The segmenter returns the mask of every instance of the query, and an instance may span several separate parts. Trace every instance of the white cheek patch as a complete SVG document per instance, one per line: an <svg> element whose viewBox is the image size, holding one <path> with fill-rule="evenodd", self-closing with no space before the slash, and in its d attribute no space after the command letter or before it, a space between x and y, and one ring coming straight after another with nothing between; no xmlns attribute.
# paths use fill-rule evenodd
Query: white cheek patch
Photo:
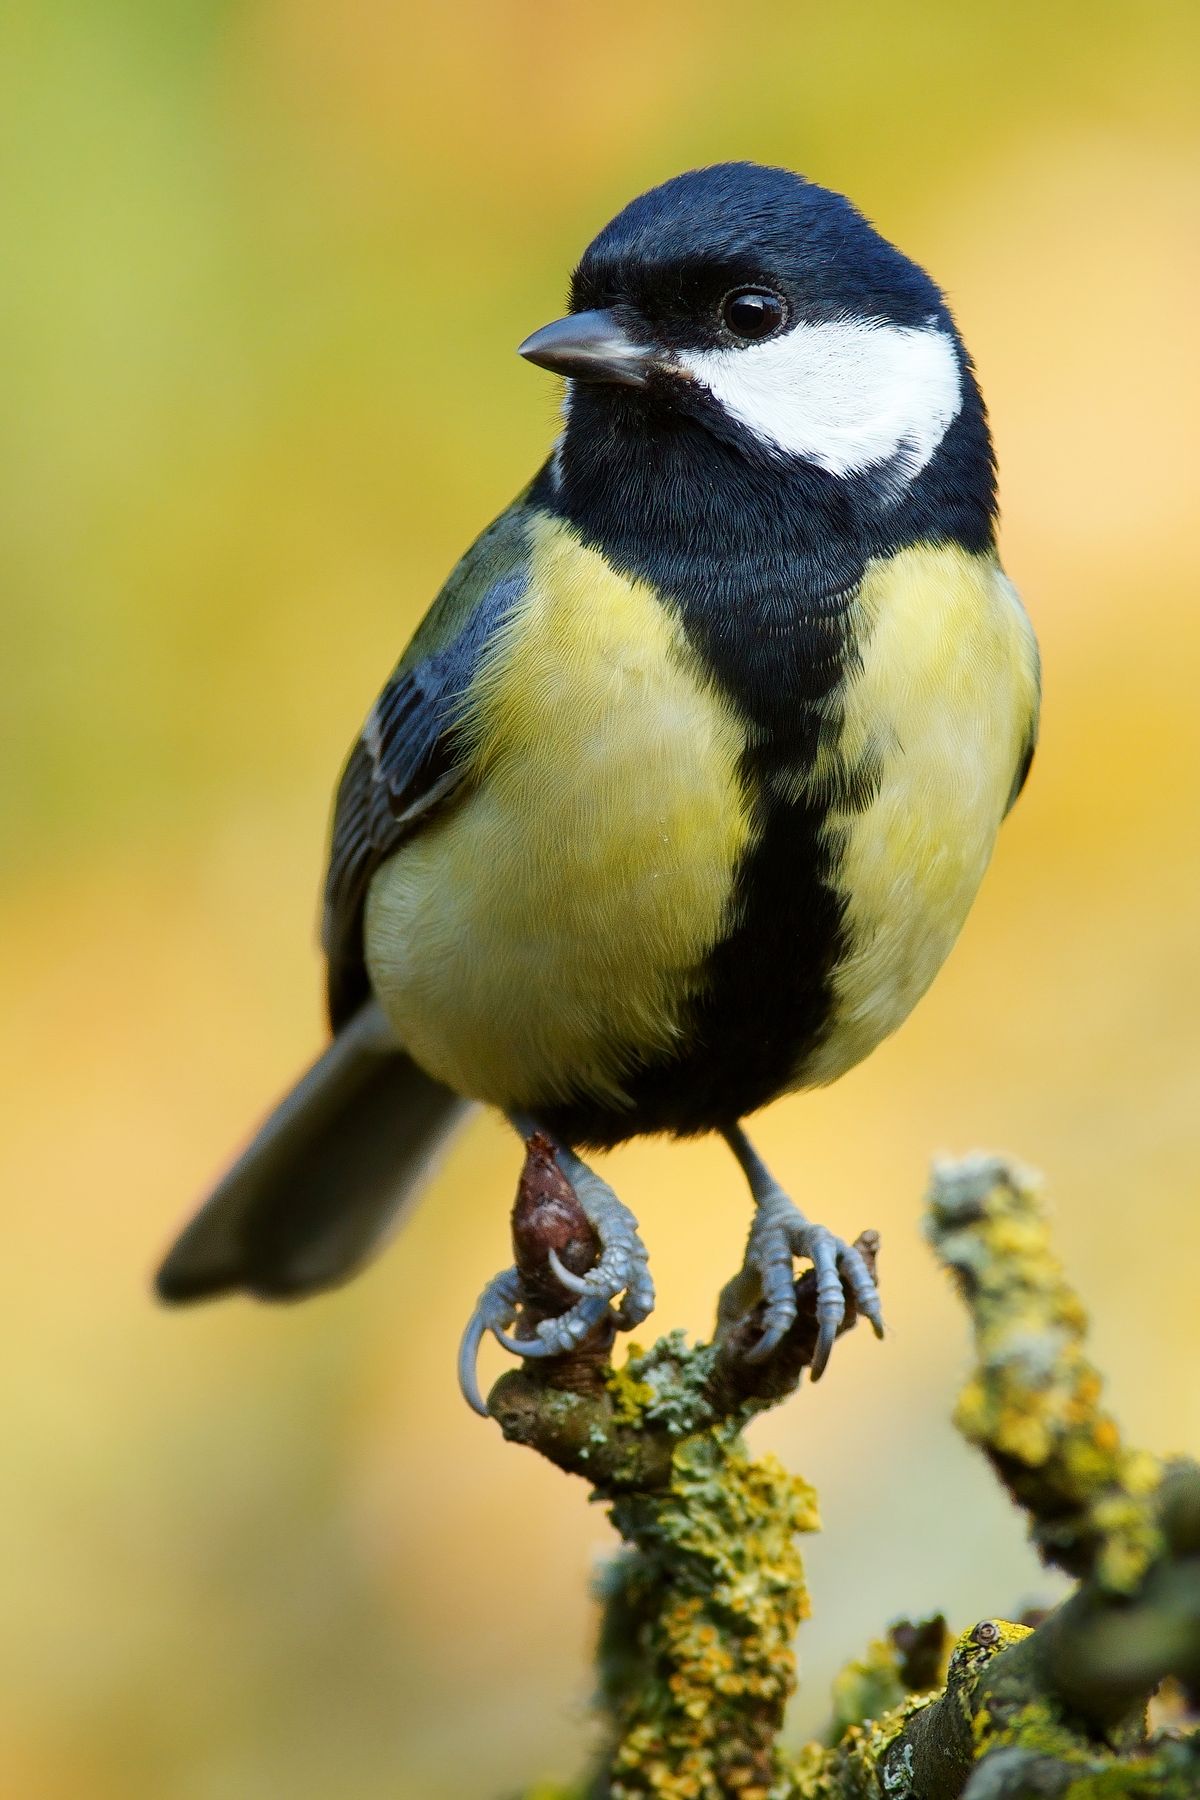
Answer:
<svg viewBox="0 0 1200 1800"><path fill-rule="evenodd" d="M847 476L895 460L897 476L907 483L928 463L962 405L961 369L953 338L933 320L919 328L864 321L799 323L779 337L742 347L680 353L678 366L710 391L723 409L765 443L786 454L807 460L838 476Z"/></svg>

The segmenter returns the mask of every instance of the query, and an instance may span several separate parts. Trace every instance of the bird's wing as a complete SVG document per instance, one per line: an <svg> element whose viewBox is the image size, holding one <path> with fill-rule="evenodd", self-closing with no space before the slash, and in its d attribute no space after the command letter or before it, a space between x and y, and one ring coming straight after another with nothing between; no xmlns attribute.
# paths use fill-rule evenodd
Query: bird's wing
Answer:
<svg viewBox="0 0 1200 1800"><path fill-rule="evenodd" d="M328 1001L331 1023L336 1031L368 997L369 988L362 948L362 921L368 887L375 872L462 782L466 758L456 730L456 710L489 640L524 590L527 579L529 509L524 494L482 534L453 571L371 711L344 769L335 799L321 936L328 964Z"/></svg>

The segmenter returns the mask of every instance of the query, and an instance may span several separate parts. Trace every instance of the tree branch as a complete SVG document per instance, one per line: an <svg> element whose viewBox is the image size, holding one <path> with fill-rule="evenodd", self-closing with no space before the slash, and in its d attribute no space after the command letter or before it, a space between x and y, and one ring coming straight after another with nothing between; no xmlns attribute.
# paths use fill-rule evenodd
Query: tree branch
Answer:
<svg viewBox="0 0 1200 1800"><path fill-rule="evenodd" d="M945 1696L913 1717L885 1756L885 1769L903 1763L912 1770L912 1792L935 1800L966 1792L974 1800L993 1793L1064 1794L1105 1772L1111 1794L1195 1791L1197 1745L1146 1750L1145 1703L1167 1675L1200 1686L1200 1469L1185 1463L1166 1471L1154 1457L1125 1446L1115 1423L1100 1405L1101 1379L1083 1352L1087 1318L1053 1254L1035 1177L993 1158L977 1158L935 1171L927 1230L934 1247L955 1276L973 1323L978 1366L960 1396L955 1419L968 1440L981 1449L1030 1522L1031 1536L1043 1559L1080 1579L1076 1592L1032 1632L1001 1626L987 1657L952 1673Z"/></svg>
<svg viewBox="0 0 1200 1800"><path fill-rule="evenodd" d="M746 1363L744 1349L757 1338L759 1309L739 1317L726 1292L712 1342L691 1347L675 1332L611 1370L608 1326L564 1360L527 1362L498 1381L489 1404L505 1435L589 1480L627 1546L604 1577L600 1659L601 1755L591 1781L573 1800L1022 1800L1113 1800L1152 1795L1177 1800L1200 1793L1200 1738L1146 1736L1145 1702L1167 1675L1200 1693L1200 1469L1130 1450L1100 1403L1101 1379L1084 1354L1085 1314L1052 1252L1034 1177L993 1158L936 1169L927 1229L937 1254L953 1274L973 1323L977 1360L955 1418L1027 1516L1038 1553L1078 1581L1074 1594L1034 1629L996 1619L977 1622L949 1648L943 1621L898 1627L837 1680L832 1738L790 1757L778 1745L785 1704L796 1682L791 1639L809 1607L796 1537L818 1524L813 1491L769 1457L751 1460L740 1432L749 1419L795 1390L816 1346L815 1283L809 1272L796 1283L798 1321L765 1364ZM515 1251L536 1298L521 1329L571 1303L547 1262L549 1245L579 1274L596 1254L587 1221L545 1147L533 1142L514 1218ZM873 1265L878 1239L865 1232L858 1244Z"/></svg>

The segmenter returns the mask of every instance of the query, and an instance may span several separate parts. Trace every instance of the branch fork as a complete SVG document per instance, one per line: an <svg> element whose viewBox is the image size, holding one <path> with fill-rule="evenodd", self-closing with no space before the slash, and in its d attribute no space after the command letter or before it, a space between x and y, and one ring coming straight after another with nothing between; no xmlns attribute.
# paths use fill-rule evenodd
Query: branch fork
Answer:
<svg viewBox="0 0 1200 1800"><path fill-rule="evenodd" d="M498 1380L488 1405L505 1435L588 1481L625 1543L603 1578L598 1700L602 1741L592 1776L572 1790L537 1789L538 1800L1175 1800L1200 1796L1200 1468L1131 1449L1101 1402L1101 1378L1085 1354L1086 1316L1053 1253L1035 1176L993 1157L935 1168L925 1230L954 1279L972 1322L977 1363L961 1394L955 1420L1024 1513L1041 1558L1077 1582L1071 1597L1033 1627L996 1618L977 1621L952 1642L941 1618L897 1626L837 1679L829 1738L790 1753L779 1736L795 1680L793 1637L809 1606L797 1537L819 1525L814 1492L769 1456L752 1460L741 1433L749 1419L791 1394L812 1362L818 1333L816 1280L810 1270L796 1281L797 1320L769 1359L755 1364L744 1353L762 1337L761 1306L740 1312L727 1291L711 1342L691 1346L675 1331L611 1369L612 1330L605 1323L565 1357L528 1362ZM514 1252L531 1297L517 1334L569 1305L597 1252L594 1236L548 1145L532 1139L514 1214ZM1146 1703L1165 1680L1174 1684L1176 1725L1152 1735ZM879 1237L864 1231L856 1243L873 1274ZM844 1331L857 1322L849 1291Z"/></svg>

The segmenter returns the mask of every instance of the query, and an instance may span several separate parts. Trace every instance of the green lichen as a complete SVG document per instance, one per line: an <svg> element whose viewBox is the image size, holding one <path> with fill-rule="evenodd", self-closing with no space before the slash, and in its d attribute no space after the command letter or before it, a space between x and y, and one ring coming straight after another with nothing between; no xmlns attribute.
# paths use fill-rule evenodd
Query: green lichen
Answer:
<svg viewBox="0 0 1200 1800"><path fill-rule="evenodd" d="M648 1424L663 1427L672 1438L700 1430L712 1422L713 1410L710 1389L718 1349L712 1343L689 1347L685 1332L676 1330L663 1337L648 1352L631 1359L630 1377L650 1394L645 1404L645 1418Z"/></svg>
<svg viewBox="0 0 1200 1800"><path fill-rule="evenodd" d="M1060 1753L1047 1753L1016 1746L995 1752L979 1765L965 1789L962 1800L1196 1800L1200 1792L1200 1749L1194 1739L1167 1741L1120 1760L1089 1753L1076 1745Z"/></svg>
<svg viewBox="0 0 1200 1800"><path fill-rule="evenodd" d="M1100 1402L1100 1377L1083 1353L1085 1315L1054 1256L1032 1176L979 1157L935 1176L929 1234L958 1281L974 1321L978 1364L958 1403L959 1428L982 1450L1028 1517L1043 1557L1078 1577L1080 1588L1038 1629L986 1619L960 1635L935 1692L907 1690L941 1678L947 1643L944 1622L934 1618L875 1642L835 1680L831 1736L789 1755L777 1741L795 1676L793 1638L809 1607L798 1536L819 1527L814 1492L771 1457L750 1458L741 1427L799 1377L799 1363L756 1388L731 1361L728 1318L716 1344L691 1346L679 1331L629 1355L600 1392L557 1393L551 1364L506 1373L490 1400L504 1433L590 1481L625 1543L601 1575L600 1704L605 1743L593 1780L582 1787L536 1788L525 1800L1055 1800L1200 1800L1200 1738L1146 1738L1145 1701L1157 1678L1139 1673L1149 1649L1192 1690L1200 1679L1200 1655L1186 1635L1200 1620L1200 1471L1129 1450ZM1087 1668L1100 1666L1105 1700L1086 1690ZM1135 1671L1113 1679L1121 1654ZM1124 1638L1097 1638L1118 1621Z"/></svg>
<svg viewBox="0 0 1200 1800"><path fill-rule="evenodd" d="M887 1637L871 1641L863 1655L848 1662L835 1677L831 1689L832 1706L828 1743L838 1744L852 1727L873 1723L905 1704L912 1693L926 1694L944 1685L950 1647L945 1619L939 1613L921 1621L900 1620L891 1627Z"/></svg>
<svg viewBox="0 0 1200 1800"><path fill-rule="evenodd" d="M964 1695L976 1688L983 1673L1000 1653L1029 1638L1032 1634L1030 1627L1014 1622L998 1619L981 1622L960 1634L955 1641L947 1672L946 1688L948 1692Z"/></svg>
<svg viewBox="0 0 1200 1800"><path fill-rule="evenodd" d="M1064 1791L1062 1800L1196 1800L1200 1792L1200 1742L1194 1737L1164 1742L1142 1755L1083 1769Z"/></svg>
<svg viewBox="0 0 1200 1800"><path fill-rule="evenodd" d="M1068 1761L1081 1755L1080 1736L1064 1720L1061 1708L1045 1697L1032 1698L1014 1710L997 1711L985 1700L972 1696L970 1711L975 1760L979 1761L991 1753L1010 1748L1018 1748L1042 1757Z"/></svg>
<svg viewBox="0 0 1200 1800"><path fill-rule="evenodd" d="M777 1782L774 1743L795 1678L793 1638L809 1604L796 1535L819 1528L813 1491L771 1457L751 1460L734 1424L727 1422L680 1438L673 1455L670 1488L664 1495L621 1496L612 1507L613 1522L631 1547L607 1579L602 1688L610 1719L609 1767L611 1800L654 1795L666 1800L716 1800L733 1792L749 1800L766 1800ZM658 1367L680 1353L680 1344L666 1341Z"/></svg>
<svg viewBox="0 0 1200 1800"><path fill-rule="evenodd" d="M1032 1515L1034 1540L1045 1560L1078 1577L1093 1575L1111 1593L1131 1593L1161 1549L1156 1500L1163 1469L1154 1457L1124 1448L1116 1422L1100 1407L1101 1377L1083 1352L1087 1318L1053 1251L1036 1177L995 1159L977 1158L935 1172L928 1233L944 1262L955 1272L972 1311L979 1365L957 1402L956 1422L966 1438L985 1451L1015 1498Z"/></svg>
<svg viewBox="0 0 1200 1800"><path fill-rule="evenodd" d="M811 1743L788 1760L787 1800L909 1800L913 1793L913 1753L905 1735L910 1725L930 1704L930 1698L912 1695L886 1711L849 1726L834 1744Z"/></svg>

